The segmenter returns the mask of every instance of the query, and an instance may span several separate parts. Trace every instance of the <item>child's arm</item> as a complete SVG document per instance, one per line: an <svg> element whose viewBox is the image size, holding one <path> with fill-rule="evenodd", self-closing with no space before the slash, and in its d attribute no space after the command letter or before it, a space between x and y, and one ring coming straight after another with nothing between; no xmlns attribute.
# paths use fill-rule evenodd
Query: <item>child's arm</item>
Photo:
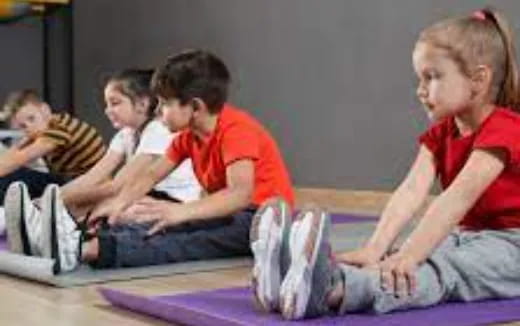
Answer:
<svg viewBox="0 0 520 326"><path fill-rule="evenodd" d="M410 257L412 261L419 263L425 260L437 246L453 229L471 208L482 194L504 169L505 163L505 155L502 151L486 149L488 150L477 149L473 151L464 167L450 186L440 195L436 199L431 205L413 233L409 236L408 240L404 243L400 251L401 255Z"/></svg>
<svg viewBox="0 0 520 326"><path fill-rule="evenodd" d="M369 240L362 249L337 255L336 258L341 261L351 264L364 266L377 263L387 251L402 229L424 203L435 178L435 168L433 155L423 144L420 149L416 159L411 169L406 177L391 197L384 210L375 231Z"/></svg>
<svg viewBox="0 0 520 326"><path fill-rule="evenodd" d="M20 168L26 164L34 160L43 156L52 151L56 148L55 144L44 139L39 138L31 143L25 146L12 148L0 155L0 177L6 176L8 174Z"/></svg>
<svg viewBox="0 0 520 326"><path fill-rule="evenodd" d="M109 150L89 171L63 186L62 189L62 198L67 205L75 204L92 203L110 196L114 195L115 189L109 181L112 175L122 161L123 159L123 154Z"/></svg>
<svg viewBox="0 0 520 326"><path fill-rule="evenodd" d="M127 186L132 183L137 179L140 174L153 164L157 160L162 156L155 154L146 154L142 153L137 155L134 157L118 171L113 181L113 186L116 191L120 191L125 185Z"/></svg>
<svg viewBox="0 0 520 326"><path fill-rule="evenodd" d="M137 174L134 179L124 183L122 188L116 197L109 201L105 201L92 212L89 218L89 223L94 224L101 218L108 217L110 223L116 223L123 212L132 203L141 198L150 191L155 184L162 180L182 162L173 162L165 156L162 156L157 159L142 172Z"/></svg>
<svg viewBox="0 0 520 326"><path fill-rule="evenodd" d="M426 259L439 244L453 229L475 203L482 194L504 169L505 156L503 152L489 149L485 150L474 150L463 168L453 182L431 205L417 227L399 251L388 258L380 264L382 286L399 296L411 295L417 286L415 276L415 271L418 265Z"/></svg>
<svg viewBox="0 0 520 326"><path fill-rule="evenodd" d="M227 166L226 173L227 187L199 200L183 204L170 203L165 201L150 200L144 201L139 205L142 209L136 209L132 212L143 217L139 222L154 222L153 227L149 230L148 234L153 234L166 227L190 221L199 220L205 220L225 217L247 207L251 203L254 187L254 162L249 159L243 159L233 162Z"/></svg>

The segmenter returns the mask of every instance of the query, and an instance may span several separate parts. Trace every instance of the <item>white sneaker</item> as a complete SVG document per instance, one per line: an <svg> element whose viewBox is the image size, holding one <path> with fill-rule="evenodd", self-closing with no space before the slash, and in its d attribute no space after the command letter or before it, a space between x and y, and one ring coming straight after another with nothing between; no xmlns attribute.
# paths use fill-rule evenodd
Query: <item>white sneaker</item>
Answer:
<svg viewBox="0 0 520 326"><path fill-rule="evenodd" d="M10 184L5 196L4 202L7 238L8 246L9 250L14 253L41 256L42 228L40 215L40 211L32 202L29 195L27 187L23 182L15 182Z"/></svg>
<svg viewBox="0 0 520 326"><path fill-rule="evenodd" d="M4 207L0 207L0 236L4 236L6 232L5 217L5 211Z"/></svg>
<svg viewBox="0 0 520 326"><path fill-rule="evenodd" d="M42 216L44 245L42 247L42 251L43 257L55 259L54 273L57 274L74 270L80 264L80 241L81 231L77 230L77 225L73 218L68 212L62 200L60 189L58 185L52 184L45 189L42 199Z"/></svg>

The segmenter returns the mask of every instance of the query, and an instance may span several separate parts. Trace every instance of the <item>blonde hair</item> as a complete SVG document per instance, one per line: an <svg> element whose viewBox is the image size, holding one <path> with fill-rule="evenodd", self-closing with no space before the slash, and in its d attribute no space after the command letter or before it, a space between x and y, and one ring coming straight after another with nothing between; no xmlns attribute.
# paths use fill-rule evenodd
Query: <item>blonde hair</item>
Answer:
<svg viewBox="0 0 520 326"><path fill-rule="evenodd" d="M43 102L36 90L30 89L26 89L22 90L11 92L7 97L0 114L0 121L10 121L17 112L25 105L29 103L34 103L38 104Z"/></svg>
<svg viewBox="0 0 520 326"><path fill-rule="evenodd" d="M491 85L491 93L494 104L520 111L520 105L519 76L513 32L505 16L493 8L487 7L468 16L443 20L427 28L421 32L418 41L446 50L449 56L454 60L465 75L470 76L473 69L480 65L486 65L490 67L493 73Z"/></svg>

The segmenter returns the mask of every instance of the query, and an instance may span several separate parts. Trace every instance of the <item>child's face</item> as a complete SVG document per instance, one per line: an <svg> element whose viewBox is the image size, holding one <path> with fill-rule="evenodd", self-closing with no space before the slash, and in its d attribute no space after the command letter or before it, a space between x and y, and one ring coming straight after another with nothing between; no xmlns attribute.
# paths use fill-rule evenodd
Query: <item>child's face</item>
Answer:
<svg viewBox="0 0 520 326"><path fill-rule="evenodd" d="M472 87L471 80L461 72L455 61L449 57L447 51L432 46L427 43L421 42L417 44L413 54L413 62L414 68L419 79L419 84L417 90L418 97L427 112L428 116L433 120L438 120L448 116L456 115L462 113L470 107L472 95Z"/></svg>
<svg viewBox="0 0 520 326"><path fill-rule="evenodd" d="M120 129L124 127L137 128L139 127L140 116L139 112L147 109L136 107L142 104L138 103L134 103L130 98L119 91L118 84L115 82L109 82L104 90L105 109L105 113L115 129Z"/></svg>
<svg viewBox="0 0 520 326"><path fill-rule="evenodd" d="M12 118L10 122L12 128L21 130L30 136L33 136L47 128L49 120L50 108L48 113L45 103L35 103L29 102L20 108Z"/></svg>
<svg viewBox="0 0 520 326"><path fill-rule="evenodd" d="M172 132L176 132L189 127L193 117L193 108L191 104L181 105L179 100L175 98L169 99L163 99L159 98L159 106L162 120Z"/></svg>

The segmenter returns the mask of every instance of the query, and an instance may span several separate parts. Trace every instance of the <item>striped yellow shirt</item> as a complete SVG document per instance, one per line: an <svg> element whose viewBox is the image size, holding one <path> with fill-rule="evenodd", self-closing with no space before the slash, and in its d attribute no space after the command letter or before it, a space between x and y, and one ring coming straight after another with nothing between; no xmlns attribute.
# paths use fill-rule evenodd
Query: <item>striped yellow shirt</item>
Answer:
<svg viewBox="0 0 520 326"><path fill-rule="evenodd" d="M54 114L47 129L41 133L38 137L44 138L52 142L57 145L56 149L43 157L46 162L51 173L73 177L77 176L84 173L96 164L102 157L106 150L105 146L101 137L96 129L90 125L66 113Z"/></svg>

